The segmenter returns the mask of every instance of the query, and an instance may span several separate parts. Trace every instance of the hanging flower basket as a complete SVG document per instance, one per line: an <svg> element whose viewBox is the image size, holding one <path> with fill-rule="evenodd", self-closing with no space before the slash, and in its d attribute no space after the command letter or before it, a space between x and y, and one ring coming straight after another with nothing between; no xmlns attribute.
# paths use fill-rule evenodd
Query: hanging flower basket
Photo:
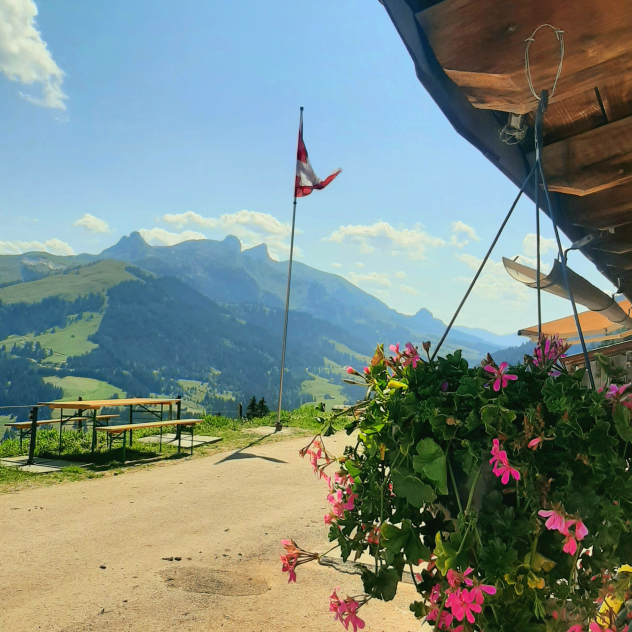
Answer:
<svg viewBox="0 0 632 632"><path fill-rule="evenodd" d="M620 377L604 363L613 383L601 393L582 385L583 370L570 375L563 366L564 347L558 340L544 340L522 366L496 365L490 357L479 367L470 368L459 352L424 362L413 345L391 347L393 357L386 357L379 346L370 366L359 372L349 368L353 381L366 385L367 398L356 406L356 415L346 431L358 431L357 442L338 459L326 451L324 436L332 432L331 422L302 452L329 487L330 512L323 518L330 526L329 539L339 547L344 561L368 553L376 559L374 567L362 567L363 595L343 597L334 591L330 599L330 611L349 629L363 629L371 599L393 600L404 573L412 575L419 598L410 605L413 615L445 631L577 632L627 628L627 610L622 607L632 589L632 535L629 522L632 507L631 428L632 387L618 384ZM287 540L284 568L295 582L297 565L320 558Z"/></svg>

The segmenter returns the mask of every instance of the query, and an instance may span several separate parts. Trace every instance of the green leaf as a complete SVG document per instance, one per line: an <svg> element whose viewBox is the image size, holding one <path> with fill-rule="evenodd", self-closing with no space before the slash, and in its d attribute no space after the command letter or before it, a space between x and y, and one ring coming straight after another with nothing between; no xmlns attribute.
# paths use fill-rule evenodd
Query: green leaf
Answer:
<svg viewBox="0 0 632 632"><path fill-rule="evenodd" d="M413 456L413 466L415 470L434 482L438 493L444 495L448 493L447 484L447 464L445 455L441 447L431 438L425 438L417 444L417 448L418 456Z"/></svg>
<svg viewBox="0 0 632 632"><path fill-rule="evenodd" d="M395 468L392 472L392 478L394 491L397 495L402 496L414 507L420 508L429 503L434 502L436 495L432 488L423 482L411 472L402 468Z"/></svg>
<svg viewBox="0 0 632 632"><path fill-rule="evenodd" d="M381 534L386 550L396 556L403 550L407 563L414 565L419 564L421 560L426 561L430 560L431 553L429 549L422 544L419 533L416 532L412 525L411 521L406 519L402 521L401 529L387 523L382 526L381 530Z"/></svg>
<svg viewBox="0 0 632 632"><path fill-rule="evenodd" d="M479 378L466 377L461 380L461 384L456 391L457 395L468 397L476 397L479 395L483 394L484 391L482 387L483 380Z"/></svg>
<svg viewBox="0 0 632 632"><path fill-rule="evenodd" d="M613 419L617 432L622 439L627 442L632 442L632 429L630 426L630 410L621 404L617 404L613 412Z"/></svg>

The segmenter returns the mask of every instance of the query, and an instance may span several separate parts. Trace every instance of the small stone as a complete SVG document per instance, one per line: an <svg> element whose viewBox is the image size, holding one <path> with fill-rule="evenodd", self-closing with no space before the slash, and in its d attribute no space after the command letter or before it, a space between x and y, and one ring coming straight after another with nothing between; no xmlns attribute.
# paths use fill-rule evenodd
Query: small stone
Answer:
<svg viewBox="0 0 632 632"><path fill-rule="evenodd" d="M174 557L173 559L176 561L181 561L182 558L180 557Z"/></svg>
<svg viewBox="0 0 632 632"><path fill-rule="evenodd" d="M101 566L100 564L100 569L106 569L106 565L102 564Z"/></svg>
<svg viewBox="0 0 632 632"><path fill-rule="evenodd" d="M163 557L162 559L166 561L173 561L174 559L174 557Z"/></svg>

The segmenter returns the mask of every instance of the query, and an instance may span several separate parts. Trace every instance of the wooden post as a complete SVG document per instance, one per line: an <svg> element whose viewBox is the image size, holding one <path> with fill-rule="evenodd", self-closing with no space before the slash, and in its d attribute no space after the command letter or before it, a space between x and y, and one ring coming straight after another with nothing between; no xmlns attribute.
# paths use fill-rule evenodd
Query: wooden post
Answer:
<svg viewBox="0 0 632 632"><path fill-rule="evenodd" d="M238 418L240 421L243 417L243 407L241 402L239 402L238 405Z"/></svg>
<svg viewBox="0 0 632 632"><path fill-rule="evenodd" d="M181 412L182 396L178 394L176 405L176 419L179 420L181 419ZM181 432L182 428L181 425L176 425L176 437L180 443L181 436ZM177 451L180 452L180 446Z"/></svg>
<svg viewBox="0 0 632 632"><path fill-rule="evenodd" d="M77 417L79 417L79 418L83 416L83 409L78 409L77 412ZM78 423L78 429L81 430L83 429L83 420L79 420ZM82 395L77 398L77 401L83 401Z"/></svg>
<svg viewBox="0 0 632 632"><path fill-rule="evenodd" d="M27 462L27 465L34 465L34 455L36 444L37 423L38 411L38 407L32 407L29 413L29 418L31 422L31 428L29 450L29 454Z"/></svg>

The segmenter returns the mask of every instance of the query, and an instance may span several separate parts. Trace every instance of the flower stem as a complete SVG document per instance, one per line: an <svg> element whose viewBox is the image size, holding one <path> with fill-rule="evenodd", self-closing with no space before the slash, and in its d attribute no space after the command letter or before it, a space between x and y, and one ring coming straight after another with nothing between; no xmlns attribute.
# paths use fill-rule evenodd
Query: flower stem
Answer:
<svg viewBox="0 0 632 632"><path fill-rule="evenodd" d="M482 464L478 470L475 477L471 487L465 512L466 516L469 513L475 489L482 470Z"/></svg>
<svg viewBox="0 0 632 632"><path fill-rule="evenodd" d="M455 493L460 513L463 514L463 508L461 503L460 496L456 482L452 466L450 461L448 458L448 466L451 478Z"/></svg>
<svg viewBox="0 0 632 632"><path fill-rule="evenodd" d="M443 598L439 611L435 625L435 632L438 632L441 619L444 609L447 598L447 593Z"/></svg>

